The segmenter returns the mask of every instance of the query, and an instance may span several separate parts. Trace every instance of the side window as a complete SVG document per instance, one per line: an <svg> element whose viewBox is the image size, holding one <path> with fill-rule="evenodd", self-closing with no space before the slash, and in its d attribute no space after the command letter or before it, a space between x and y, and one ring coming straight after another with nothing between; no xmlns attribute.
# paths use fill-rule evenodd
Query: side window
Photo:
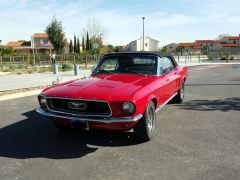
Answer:
<svg viewBox="0 0 240 180"><path fill-rule="evenodd" d="M118 66L118 60L116 59L108 59L106 60L105 60L100 68L100 70L108 71L112 71L116 70L116 69Z"/></svg>
<svg viewBox="0 0 240 180"><path fill-rule="evenodd" d="M160 63L159 70L160 74L164 74L173 70L174 68L174 66L170 58L166 57L162 57L161 59L160 57Z"/></svg>

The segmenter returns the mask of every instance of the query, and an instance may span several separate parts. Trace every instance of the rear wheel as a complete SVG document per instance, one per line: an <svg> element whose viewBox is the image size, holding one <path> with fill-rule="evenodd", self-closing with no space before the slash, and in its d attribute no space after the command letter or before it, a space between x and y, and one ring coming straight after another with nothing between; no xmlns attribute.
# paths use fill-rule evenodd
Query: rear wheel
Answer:
<svg viewBox="0 0 240 180"><path fill-rule="evenodd" d="M153 102L151 101L147 107L146 111L145 111L144 115L140 121L136 124L134 128L133 127L136 137L142 140L147 141L151 140L154 136L155 129L156 123L156 119L155 106Z"/></svg>

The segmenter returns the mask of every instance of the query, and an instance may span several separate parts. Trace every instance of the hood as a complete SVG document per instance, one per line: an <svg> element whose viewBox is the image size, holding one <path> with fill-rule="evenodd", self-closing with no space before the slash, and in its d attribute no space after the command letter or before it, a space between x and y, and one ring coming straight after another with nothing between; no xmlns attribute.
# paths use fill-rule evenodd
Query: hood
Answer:
<svg viewBox="0 0 240 180"><path fill-rule="evenodd" d="M45 90L46 95L49 97L63 97L70 98L89 99L93 99L109 101L116 100L114 101L121 100L126 100L132 97L135 92L140 89L144 87L151 82L155 78L149 78L149 76L138 75L116 74L110 75L99 75L91 77L84 79L80 79L66 83L55 86L49 89Z"/></svg>

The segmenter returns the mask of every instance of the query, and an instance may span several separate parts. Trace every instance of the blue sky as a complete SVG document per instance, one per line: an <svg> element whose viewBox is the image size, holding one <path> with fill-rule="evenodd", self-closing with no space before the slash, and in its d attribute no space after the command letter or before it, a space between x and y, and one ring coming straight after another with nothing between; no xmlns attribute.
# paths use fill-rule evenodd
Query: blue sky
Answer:
<svg viewBox="0 0 240 180"><path fill-rule="evenodd" d="M25 40L29 40L31 35L36 32L43 32L55 13L57 19L62 21L67 38L72 38L73 34L81 35L88 22L94 19L98 21L104 30L104 44L110 43L114 45L123 45L127 44L131 41L141 37L142 33L142 16L146 16L145 25L145 34L155 39L159 40L161 46L174 42L186 42L193 41L197 39L214 39L220 34L238 35L240 32L240 0L203 0L199 1L187 0L130 0L126 1L122 0L55 0L0 0L0 39L5 43L9 41Z"/></svg>

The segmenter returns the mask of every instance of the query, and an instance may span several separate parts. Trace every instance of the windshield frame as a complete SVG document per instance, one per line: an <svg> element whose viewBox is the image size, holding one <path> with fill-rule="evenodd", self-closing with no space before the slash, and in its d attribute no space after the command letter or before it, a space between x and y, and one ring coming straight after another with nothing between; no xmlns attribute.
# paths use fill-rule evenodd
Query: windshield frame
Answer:
<svg viewBox="0 0 240 180"><path fill-rule="evenodd" d="M154 76L158 75L158 64L159 64L158 60L159 56L149 54L151 55L143 54L145 55L139 54L115 54L117 55L110 54L112 55L107 55L102 57L100 60L100 61L96 67L92 70L92 76L103 74L130 74L139 75L150 76ZM128 72L122 73L124 72L118 72L114 70L115 71L106 71L106 73L98 73L101 67L105 61L111 58L113 59L116 58L124 57L124 56L128 58L148 57L154 61L155 61L155 68L156 68L154 73L153 74L149 74L135 71L136 70L130 70L129 68Z"/></svg>

